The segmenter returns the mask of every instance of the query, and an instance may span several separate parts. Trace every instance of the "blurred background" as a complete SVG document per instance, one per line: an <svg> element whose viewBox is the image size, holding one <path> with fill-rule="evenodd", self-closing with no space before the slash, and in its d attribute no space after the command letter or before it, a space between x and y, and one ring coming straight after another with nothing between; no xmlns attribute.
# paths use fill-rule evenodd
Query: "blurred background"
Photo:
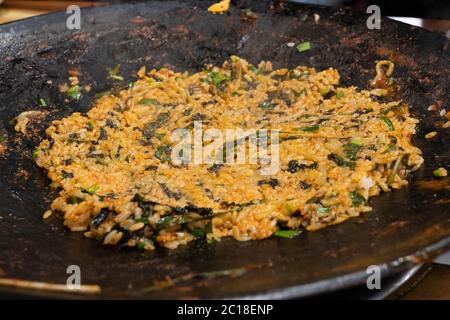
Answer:
<svg viewBox="0 0 450 320"><path fill-rule="evenodd" d="M359 11L364 12L369 5L378 5L381 9L382 15L392 17L397 20L446 34L450 27L450 1L446 0L429 0L407 1L379 0L290 0L294 2L316 4L330 6L350 6ZM53 11L64 10L71 4L75 4L81 7L100 5L104 3L127 2L122 0L75 1L70 0L0 0L0 23L4 23L20 19ZM219 0L210 0L211 4Z"/></svg>

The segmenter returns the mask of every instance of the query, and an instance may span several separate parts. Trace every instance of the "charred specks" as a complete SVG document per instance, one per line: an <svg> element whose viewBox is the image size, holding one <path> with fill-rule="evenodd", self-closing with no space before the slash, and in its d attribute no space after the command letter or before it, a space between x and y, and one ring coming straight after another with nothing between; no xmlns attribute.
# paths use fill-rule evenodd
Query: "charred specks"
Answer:
<svg viewBox="0 0 450 320"><path fill-rule="evenodd" d="M98 214L92 219L91 224L94 228L98 228L99 227L101 223L105 221L109 214L109 212L107 209L103 208L103 210L102 208L99 214Z"/></svg>
<svg viewBox="0 0 450 320"><path fill-rule="evenodd" d="M164 193L170 198L172 198L176 200L180 200L182 196L183 195L179 192L173 191L164 183L162 183L160 182L159 184Z"/></svg>
<svg viewBox="0 0 450 320"><path fill-rule="evenodd" d="M328 91L327 93L323 95L323 99L328 100L326 99L331 99L332 97L336 95L337 94L333 91Z"/></svg>
<svg viewBox="0 0 450 320"><path fill-rule="evenodd" d="M70 133L67 141L70 143L74 143L73 142L77 143L81 141L80 135L77 133L71 133L71 135Z"/></svg>
<svg viewBox="0 0 450 320"><path fill-rule="evenodd" d="M183 208L190 212L194 212L199 214L203 216L211 215L213 214L213 210L210 208L199 207L191 204L189 204Z"/></svg>
<svg viewBox="0 0 450 320"><path fill-rule="evenodd" d="M299 186L302 190L306 190L310 188L312 185L304 181L300 181Z"/></svg>
<svg viewBox="0 0 450 320"><path fill-rule="evenodd" d="M208 170L208 171L212 173L217 174L223 165L221 164L214 164L206 170Z"/></svg>
<svg viewBox="0 0 450 320"><path fill-rule="evenodd" d="M209 188L204 188L204 191L207 197L212 200L215 200L215 198L212 192Z"/></svg>
<svg viewBox="0 0 450 320"><path fill-rule="evenodd" d="M303 163L300 163L296 160L290 160L288 164L288 171L291 173L295 173L299 171L299 170L310 169L317 169L318 164L315 162L311 163L313 164L307 165Z"/></svg>
<svg viewBox="0 0 450 320"><path fill-rule="evenodd" d="M100 127L100 132L98 140L107 140L108 138L108 136L105 128L104 127Z"/></svg>
<svg viewBox="0 0 450 320"><path fill-rule="evenodd" d="M117 124L111 119L107 119L105 123L106 126L113 129L118 128Z"/></svg>
<svg viewBox="0 0 450 320"><path fill-rule="evenodd" d="M151 139L154 135L157 129L161 127L164 123L166 123L169 117L169 113L160 113L157 117L157 119L153 122L149 122L144 125L143 134L143 136L147 141Z"/></svg>
<svg viewBox="0 0 450 320"><path fill-rule="evenodd" d="M205 120L206 116L200 113L195 113L197 114L192 115L192 120L195 121L200 121Z"/></svg>
<svg viewBox="0 0 450 320"><path fill-rule="evenodd" d="M70 172L68 172L64 170L62 170L62 178L65 179L70 179L74 177L74 175Z"/></svg>
<svg viewBox="0 0 450 320"><path fill-rule="evenodd" d="M271 178L267 180L262 180L258 181L257 185L260 186L267 184L273 188L274 188L280 185L279 180L274 178Z"/></svg>

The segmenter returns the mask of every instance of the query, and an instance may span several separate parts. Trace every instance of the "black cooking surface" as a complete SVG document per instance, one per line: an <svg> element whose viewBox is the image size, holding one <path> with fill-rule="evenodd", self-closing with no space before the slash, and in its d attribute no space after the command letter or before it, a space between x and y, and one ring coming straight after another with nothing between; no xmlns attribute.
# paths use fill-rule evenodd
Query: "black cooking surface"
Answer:
<svg viewBox="0 0 450 320"><path fill-rule="evenodd" d="M430 104L444 104L449 98L448 40L438 35L385 19L380 30L369 31L366 27L366 17L348 10L278 4L267 1L239 1L226 15L214 16L205 11L209 2L195 1L150 1L142 4L126 4L83 10L82 31L69 31L65 26L66 13L53 14L0 26L0 134L8 133L7 152L0 156L0 277L65 284L67 265L80 265L83 284L99 284L102 288L101 297L162 298L198 297L207 298L252 296L273 298L307 296L365 282L367 265L379 264L384 275L408 268L448 248L450 240L449 180L423 184L422 180L433 180L432 170L449 164L449 130L435 129L435 123L442 120L437 114L426 110ZM382 195L370 201L374 211L339 225L317 232L305 232L293 240L273 238L261 241L239 242L228 238L213 244L197 241L176 250L157 249L154 253L100 246L96 241L65 230L57 216L44 221L41 216L57 193L49 188L45 173L34 164L31 155L50 122L77 111L86 112L98 92L125 85L135 78L134 72L142 65L157 68L165 66L178 70L200 71L206 63L220 64L233 53L254 63L268 59L277 67L311 66L320 69L335 67L341 72L341 84L353 84L365 89L374 74L374 61L388 58L397 64L394 75L399 81L402 98L412 106L412 113L422 121L414 143L424 151L425 165L414 175L408 188ZM66 95L58 91L58 84L67 82L68 70L75 66L80 70L82 83L93 87L79 102L65 102ZM21 112L38 108L48 113L32 135L24 137L14 132L10 121ZM108 69L121 63L121 73L126 79L121 83L107 79ZM311 41L312 50L300 54L285 43ZM257 21L242 19L240 8L250 6L258 14ZM160 289L154 283L168 278L176 280L174 285ZM423 138L425 132L439 131L438 137L431 142ZM39 97L47 101L48 107L37 107ZM313 13L320 14L320 23L314 23ZM58 295L64 297L79 295L72 293ZM219 271L234 269L222 276Z"/></svg>

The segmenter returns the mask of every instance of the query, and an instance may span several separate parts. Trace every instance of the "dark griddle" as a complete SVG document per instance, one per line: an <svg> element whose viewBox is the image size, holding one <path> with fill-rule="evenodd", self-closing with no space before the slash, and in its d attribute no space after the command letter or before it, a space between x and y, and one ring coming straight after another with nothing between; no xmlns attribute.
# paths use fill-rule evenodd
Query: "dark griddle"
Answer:
<svg viewBox="0 0 450 320"><path fill-rule="evenodd" d="M186 297L214 298L251 296L276 298L305 296L363 283L366 278L365 267L379 263L384 275L403 270L432 257L450 246L449 184L447 179L436 189L418 187L418 180L433 180L432 169L449 164L449 131L439 130L438 139L425 142L424 133L435 129L433 124L439 117L425 109L432 103L449 103L449 79L448 40L436 34L384 19L381 30L367 30L365 17L345 9L331 9L278 4L270 5L268 1L239 1L226 15L214 16L205 11L210 1L153 1L141 4L127 4L82 10L82 30L73 32L65 28L66 13L52 14L0 26L0 133L8 132L8 152L0 157L0 276L65 284L67 266L73 264L81 266L83 284L100 284L103 289L101 297L177 298ZM424 152L425 164L414 176L409 187L372 199L373 212L319 232L305 232L293 240L273 238L261 241L239 242L228 238L214 245L198 241L174 250L159 249L152 253L101 246L77 233L66 231L57 217L43 221L41 216L57 193L49 188L45 173L33 164L30 153L44 136L43 130L51 121L68 115L75 111L87 111L94 98L94 94L135 79L133 72L143 65L157 68L165 66L179 70L200 71L205 63L220 64L232 54L236 54L255 63L263 59L272 61L276 67L311 66L320 69L335 67L341 72L343 84L354 84L366 89L374 73L374 60L388 58L396 63L395 76L399 79L402 97L411 105L413 114L422 120L415 142ZM36 133L24 139L14 132L9 120L24 110L36 109L39 97L44 97L50 106L41 109L49 112ZM67 72L73 65L80 69L82 83L90 83L94 89L79 102L64 103L65 95L58 92L57 85L67 81ZM161 290L142 290L167 277L176 278L183 275L192 275L172 287ZM233 278L228 276L206 277L198 273L245 267L247 272ZM121 73L127 80L122 83L107 80L107 70L119 63L123 66ZM256 22L242 21L238 9L250 5L259 17ZM312 50L302 53L286 46L286 42L300 42L311 40ZM36 294L75 298L80 295L32 292ZM321 16L320 22L315 24L312 17L315 12ZM44 84L51 79L54 85ZM2 288L16 293L21 291Z"/></svg>

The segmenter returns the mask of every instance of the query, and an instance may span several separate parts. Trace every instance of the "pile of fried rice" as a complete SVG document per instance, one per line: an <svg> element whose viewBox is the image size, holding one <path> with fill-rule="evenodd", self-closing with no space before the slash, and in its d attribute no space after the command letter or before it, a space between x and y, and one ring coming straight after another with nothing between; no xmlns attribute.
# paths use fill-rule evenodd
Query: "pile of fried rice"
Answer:
<svg viewBox="0 0 450 320"><path fill-rule="evenodd" d="M339 87L339 72L331 68L320 72L308 67L273 70L271 62L262 62L256 66L233 55L222 67L210 66L196 74L178 73L165 68L148 72L143 68L138 72L140 79L118 93L102 96L86 114L75 113L61 120L56 120L46 131L48 138L42 141L36 154L36 164L46 169L53 186L62 190L51 206L51 211L62 213L66 227L107 244L129 246L152 251L158 244L171 249L198 238L214 241L230 236L240 241L266 238L277 235L289 237L304 229L315 230L341 222L371 210L367 200L372 196L408 185L407 175L420 167L423 161L420 150L411 144L418 120L410 117L407 105L400 101L388 101L381 90L359 90L355 87ZM201 121L203 128L279 130L279 149L280 169L272 175L262 175L260 163L229 165L220 161L214 164L172 163L170 155L174 144L171 133L178 128L193 130L195 121Z"/></svg>

